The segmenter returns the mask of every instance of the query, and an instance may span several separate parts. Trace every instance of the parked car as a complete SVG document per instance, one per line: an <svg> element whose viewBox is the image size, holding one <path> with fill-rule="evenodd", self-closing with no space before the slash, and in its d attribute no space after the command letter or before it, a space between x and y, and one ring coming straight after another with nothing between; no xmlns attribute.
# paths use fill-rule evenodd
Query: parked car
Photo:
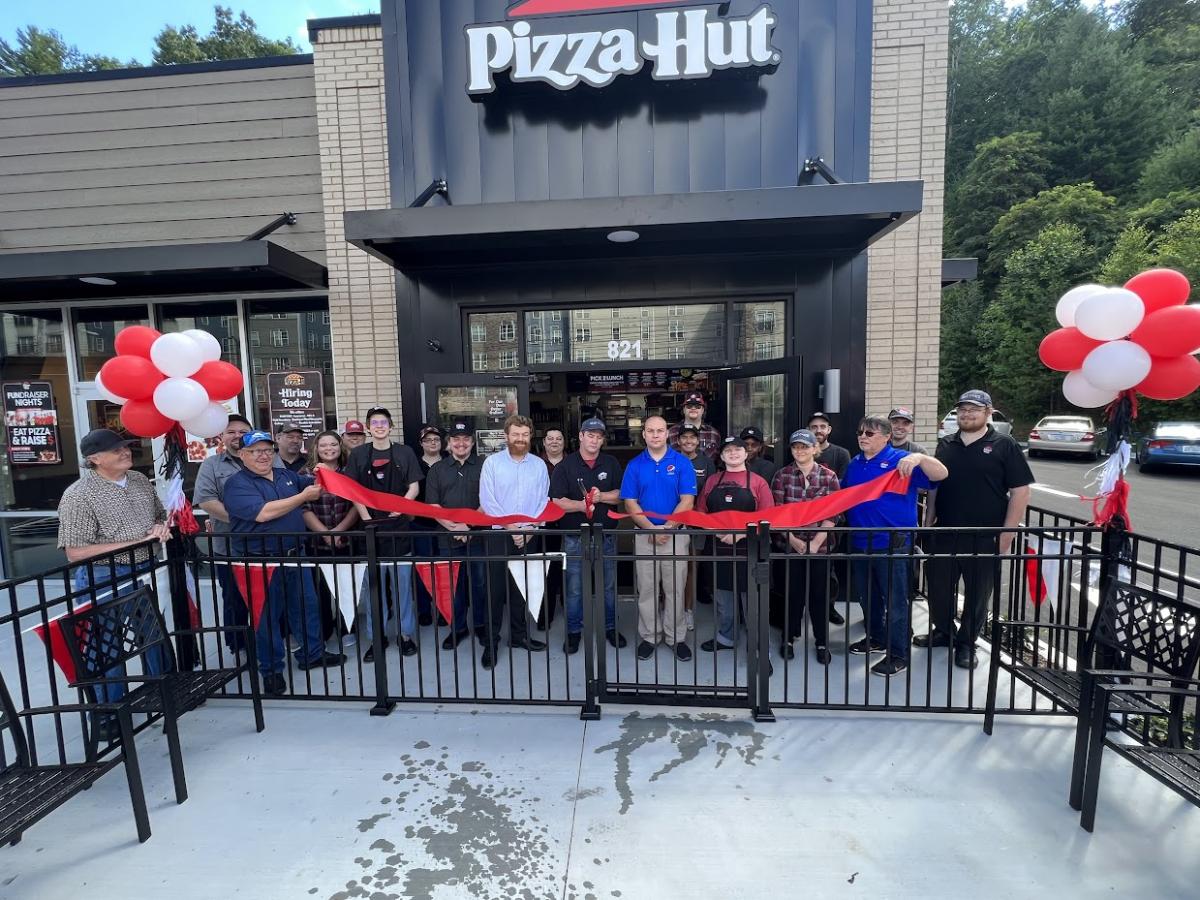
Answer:
<svg viewBox="0 0 1200 900"><path fill-rule="evenodd" d="M1181 465L1200 466L1200 422L1162 422L1155 426L1150 433L1143 435L1139 440L1135 449L1135 458L1139 466L1139 471L1145 471L1156 465Z"/></svg>
<svg viewBox="0 0 1200 900"><path fill-rule="evenodd" d="M1106 427L1097 428L1089 417L1075 415L1043 417L1029 433L1028 446L1028 456L1034 457L1044 453L1058 453L1084 455L1093 460L1098 459L1107 440Z"/></svg>
<svg viewBox="0 0 1200 900"><path fill-rule="evenodd" d="M994 410L988 421L997 433L1011 435L1012 431L1012 423L1005 415L997 410ZM943 419L939 427L937 435L939 440L958 431L956 412L952 409Z"/></svg>

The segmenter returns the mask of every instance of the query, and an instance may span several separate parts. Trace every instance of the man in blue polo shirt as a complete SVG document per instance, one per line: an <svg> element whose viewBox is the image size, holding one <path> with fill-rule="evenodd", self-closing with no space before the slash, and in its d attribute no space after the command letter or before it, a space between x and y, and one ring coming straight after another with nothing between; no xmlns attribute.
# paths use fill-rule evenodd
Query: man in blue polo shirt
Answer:
<svg viewBox="0 0 1200 900"><path fill-rule="evenodd" d="M635 544L639 615L638 629L641 640L637 649L638 659L649 659L661 639L681 661L691 660L692 654L687 642L684 599L690 540L686 533L679 533L677 524L644 512L675 513L691 510L695 501L697 476L691 460L667 446L668 425L661 416L649 416L642 429L646 449L627 464L621 484L620 497L638 529ZM659 614L659 583L666 600L664 614Z"/></svg>
<svg viewBox="0 0 1200 900"><path fill-rule="evenodd" d="M319 499L322 490L308 477L272 465L276 446L268 432L254 431L244 435L238 455L244 468L225 483L224 504L229 517L233 556L245 558L268 557L267 564L279 565L271 576L256 633L256 650L265 693L282 695L287 689L283 674L284 648L280 622L286 612L290 632L303 641L296 655L298 669L343 665L345 656L324 651L317 595L308 569L286 564L280 557L299 556L306 529L302 513L305 504ZM267 577L251 570L247 578Z"/></svg>
<svg viewBox="0 0 1200 900"><path fill-rule="evenodd" d="M851 654L886 654L871 670L874 674L889 677L903 673L907 667L910 632L910 613L908 595L911 532L866 531L851 533L851 581L856 598L863 607L868 636L847 648ZM911 481L905 494L886 493L876 499L858 504L847 511L847 522L853 528L915 528L917 524L917 492L947 478L948 470L940 461L923 453L908 453L891 446L891 423L882 416L867 416L860 421L857 436L860 453L851 460L841 485L845 488L865 483L896 471Z"/></svg>

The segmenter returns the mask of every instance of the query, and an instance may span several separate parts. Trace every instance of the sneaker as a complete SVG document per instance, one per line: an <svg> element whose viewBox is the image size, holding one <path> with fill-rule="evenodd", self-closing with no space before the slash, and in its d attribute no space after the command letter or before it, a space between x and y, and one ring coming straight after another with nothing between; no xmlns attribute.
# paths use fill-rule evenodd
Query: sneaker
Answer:
<svg viewBox="0 0 1200 900"><path fill-rule="evenodd" d="M575 654L579 651L582 636L581 633L569 633L566 638L563 648L564 652L569 655Z"/></svg>
<svg viewBox="0 0 1200 900"><path fill-rule="evenodd" d="M830 624L837 626L845 624L845 618L837 611L835 607L831 604L829 608L829 616L828 620Z"/></svg>
<svg viewBox="0 0 1200 900"><path fill-rule="evenodd" d="M876 675L883 677L892 677L903 673L908 667L906 661L898 658L886 658L877 663L871 668L871 672Z"/></svg>
<svg viewBox="0 0 1200 900"><path fill-rule="evenodd" d="M880 642L875 641L868 638L865 638L849 645L848 650L849 654L862 655L873 653L883 653L886 649L884 645Z"/></svg>
<svg viewBox="0 0 1200 900"><path fill-rule="evenodd" d="M830 665L832 660L832 653L825 647L816 647L816 656L818 663L824 666Z"/></svg>
<svg viewBox="0 0 1200 900"><path fill-rule="evenodd" d="M373 641L368 641L366 651L362 658L363 662L372 662L374 658L374 645ZM382 643L383 649L386 650L390 645L390 640L386 637L384 637Z"/></svg>
<svg viewBox="0 0 1200 900"><path fill-rule="evenodd" d="M607 640L610 645L618 649L626 647L628 642L624 636L618 631L614 629L607 632L606 635Z"/></svg>
<svg viewBox="0 0 1200 900"><path fill-rule="evenodd" d="M418 653L418 648L416 643L411 639L406 637L401 639L400 648L402 656L406 657L410 657Z"/></svg>
<svg viewBox="0 0 1200 900"><path fill-rule="evenodd" d="M919 648L950 647L952 643L952 639L950 635L942 631L934 630L927 634L920 634L915 636L912 640L912 646Z"/></svg>
<svg viewBox="0 0 1200 900"><path fill-rule="evenodd" d="M689 645L685 642L681 641L675 645L674 650L676 657L679 661L690 661L693 655Z"/></svg>
<svg viewBox="0 0 1200 900"><path fill-rule="evenodd" d="M345 661L345 655L340 653L323 652L321 656L309 662L302 662L298 661L296 665L299 670L305 671L316 668L329 667L339 667L343 665Z"/></svg>
<svg viewBox="0 0 1200 900"><path fill-rule="evenodd" d="M637 657L641 660L646 660L653 656L655 649L655 644L642 640L639 644L637 650Z"/></svg>
<svg viewBox="0 0 1200 900"><path fill-rule="evenodd" d="M686 630L690 632L694 631L694 616L692 610L685 610L685 622Z"/></svg>
<svg viewBox="0 0 1200 900"><path fill-rule="evenodd" d="M701 644L701 649L707 652L715 652L725 650L734 650L734 645L726 645L718 642L714 639L709 639Z"/></svg>
<svg viewBox="0 0 1200 900"><path fill-rule="evenodd" d="M269 695L278 696L284 695L287 690L287 684L282 674L278 673L275 673L262 676L262 688L263 692Z"/></svg>
<svg viewBox="0 0 1200 900"><path fill-rule="evenodd" d="M486 645L481 655L480 663L482 668L487 669L493 669L496 663L497 649Z"/></svg>

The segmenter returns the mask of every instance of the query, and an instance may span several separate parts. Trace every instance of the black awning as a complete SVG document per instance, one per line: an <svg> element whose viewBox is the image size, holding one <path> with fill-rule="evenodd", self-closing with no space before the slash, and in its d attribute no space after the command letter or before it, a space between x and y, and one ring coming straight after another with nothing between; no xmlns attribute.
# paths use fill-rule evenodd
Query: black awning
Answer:
<svg viewBox="0 0 1200 900"><path fill-rule="evenodd" d="M977 277L978 271L978 258L948 258L942 260L941 283L943 288L966 282L974 281Z"/></svg>
<svg viewBox="0 0 1200 900"><path fill-rule="evenodd" d="M922 181L842 184L641 196L422 207L345 213L346 240L401 270L569 260L736 253L856 254L922 210ZM621 231L635 231L639 237L630 243L614 243L608 235Z"/></svg>
<svg viewBox="0 0 1200 900"><path fill-rule="evenodd" d="M324 288L328 285L325 266L269 241L245 241L0 254L0 302L25 302L115 298ZM85 282L84 278L110 280L113 284Z"/></svg>

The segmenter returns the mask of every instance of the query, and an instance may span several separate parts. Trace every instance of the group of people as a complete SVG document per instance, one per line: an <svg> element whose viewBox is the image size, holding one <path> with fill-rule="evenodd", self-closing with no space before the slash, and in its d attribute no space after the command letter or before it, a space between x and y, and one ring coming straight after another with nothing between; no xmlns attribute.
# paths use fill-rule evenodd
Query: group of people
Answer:
<svg viewBox="0 0 1200 900"><path fill-rule="evenodd" d="M906 493L885 493L801 529L776 531L784 584L781 656L792 659L806 608L817 662L831 662L827 625L841 620L831 604L829 585L839 581L863 607L867 633L848 652L880 655L871 672L890 677L906 671L911 647L953 647L955 664L972 669L994 579L996 554L1011 551L1012 532L956 531L957 526L1015 527L1022 522L1033 477L1017 443L990 427L991 399L985 391L963 393L956 408L959 428L931 454L910 439L915 417L904 406L857 423L857 455L830 442L832 420L819 411L789 436L788 458L775 462L756 426L725 437L704 420L706 400L699 392L687 395L677 425L653 415L643 422L643 449L624 466L603 450L607 428L598 417L582 421L572 453L560 428L546 432L543 456L533 452L534 423L516 414L504 422L505 447L485 457L477 455L470 421L422 428L419 454L392 439L394 421L383 406L314 438L306 455L301 430L284 424L273 434L255 429L245 417L232 414L222 437L224 449L201 464L193 500L208 516L217 566L226 623L246 623L247 605L231 567L234 560L354 553L352 534L369 522L378 541L379 576L364 586L364 602L371 603L370 584L379 584L384 647L394 635L404 656L416 654L418 627L434 622L432 599L407 567L393 563L410 556L448 560L460 564L443 649L450 651L473 636L482 644L481 666L496 665L506 613L508 645L537 653L547 645L533 636L524 593L513 581L508 562L554 551L564 559L565 653L578 652L584 624L581 525L587 520L603 529L603 589L606 639L614 648L628 645L617 621L616 510L633 520L638 603L636 655L651 659L661 643L681 662L693 658L688 639L696 597L714 603L716 632L699 647L713 654L736 646L748 581L742 534L686 528L667 516L687 512L754 511L814 500L895 472L909 479ZM148 480L132 470L127 440L101 429L82 441L88 470L61 498L59 542L73 563L165 534L165 516ZM306 567L280 566L270 580L254 640L266 692L284 692L285 628L297 642L294 661L300 669L343 665L346 656L326 649L326 639L342 625ZM371 490L440 507L539 519L550 502L563 510L558 522L479 527L440 517L418 519L344 499L314 482L319 467L334 471ZM928 583L932 631L912 638L910 622L911 549L920 491L929 491L926 525L947 526L933 535ZM850 560L829 558L837 542L830 529L843 524L862 529L849 535ZM145 563L145 549L124 554L127 572ZM367 615L363 632L372 659L374 616ZM956 623L958 584L967 598L960 625Z"/></svg>

